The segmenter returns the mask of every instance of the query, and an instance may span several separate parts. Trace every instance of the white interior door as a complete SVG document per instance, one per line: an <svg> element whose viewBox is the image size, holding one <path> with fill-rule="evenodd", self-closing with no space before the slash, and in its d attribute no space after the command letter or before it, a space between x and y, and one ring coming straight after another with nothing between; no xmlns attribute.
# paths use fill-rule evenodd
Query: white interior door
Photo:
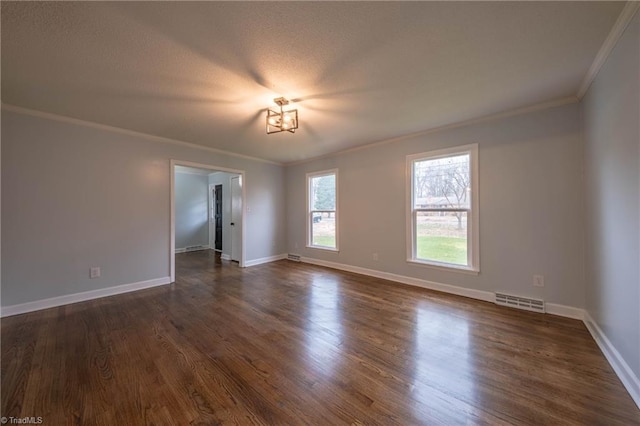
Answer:
<svg viewBox="0 0 640 426"><path fill-rule="evenodd" d="M209 186L209 246L211 250L215 248L215 204L216 199L215 194L215 185L211 184Z"/></svg>
<svg viewBox="0 0 640 426"><path fill-rule="evenodd" d="M231 242L232 245L231 250L231 260L240 262L242 249L242 228L241 230L242 222L242 183L240 175L231 178Z"/></svg>

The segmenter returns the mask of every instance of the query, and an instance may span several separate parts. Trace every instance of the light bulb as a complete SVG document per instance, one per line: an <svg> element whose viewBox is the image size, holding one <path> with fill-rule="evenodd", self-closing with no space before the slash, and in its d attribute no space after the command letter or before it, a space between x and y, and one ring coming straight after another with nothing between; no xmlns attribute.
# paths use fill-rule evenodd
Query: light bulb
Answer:
<svg viewBox="0 0 640 426"><path fill-rule="evenodd" d="M292 118L289 114L285 114L284 117L284 121L288 122L292 120Z"/></svg>
<svg viewBox="0 0 640 426"><path fill-rule="evenodd" d="M282 124L282 128L286 129L289 128L289 124L285 122L285 123Z"/></svg>
<svg viewBox="0 0 640 426"><path fill-rule="evenodd" d="M268 121L270 125L275 125L276 123L276 121L274 117L270 117Z"/></svg>

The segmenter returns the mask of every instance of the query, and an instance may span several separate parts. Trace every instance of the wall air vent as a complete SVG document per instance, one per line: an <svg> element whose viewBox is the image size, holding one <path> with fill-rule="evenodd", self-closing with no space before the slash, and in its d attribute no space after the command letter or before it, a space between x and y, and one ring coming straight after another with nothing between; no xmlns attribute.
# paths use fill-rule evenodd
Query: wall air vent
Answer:
<svg viewBox="0 0 640 426"><path fill-rule="evenodd" d="M510 295L502 293L495 293L495 303L499 305L507 306L516 308L535 312L544 313L545 311L545 304L543 300L534 299L517 296Z"/></svg>
<svg viewBox="0 0 640 426"><path fill-rule="evenodd" d="M292 254L289 253L287 257L287 259L291 261L300 262L301 257L300 255Z"/></svg>
<svg viewBox="0 0 640 426"><path fill-rule="evenodd" d="M185 248L185 252L199 251L202 250L208 249L208 247L201 245L195 245L193 246L189 246Z"/></svg>

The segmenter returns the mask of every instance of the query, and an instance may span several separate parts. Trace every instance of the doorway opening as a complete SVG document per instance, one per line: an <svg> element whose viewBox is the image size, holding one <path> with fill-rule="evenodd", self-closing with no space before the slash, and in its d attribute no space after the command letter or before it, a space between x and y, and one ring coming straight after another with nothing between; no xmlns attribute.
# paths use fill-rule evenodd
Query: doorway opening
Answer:
<svg viewBox="0 0 640 426"><path fill-rule="evenodd" d="M170 205L171 226L170 235L170 275L172 282L175 281L176 265L176 253L207 250L211 253L215 253L221 260L229 260L237 262L240 267L245 267L245 216L243 207L246 192L244 183L245 171L206 164L175 160L170 160L171 178Z"/></svg>
<svg viewBox="0 0 640 426"><path fill-rule="evenodd" d="M223 184L209 184L209 202L210 206L209 221L209 244L210 248L222 254L223 222Z"/></svg>

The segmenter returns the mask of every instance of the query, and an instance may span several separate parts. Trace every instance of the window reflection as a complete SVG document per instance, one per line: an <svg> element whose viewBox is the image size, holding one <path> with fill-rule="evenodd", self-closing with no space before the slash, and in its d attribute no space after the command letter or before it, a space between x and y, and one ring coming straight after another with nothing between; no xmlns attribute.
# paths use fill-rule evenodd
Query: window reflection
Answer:
<svg viewBox="0 0 640 426"><path fill-rule="evenodd" d="M438 390L443 391L443 398L454 398L471 404L476 400L475 379L475 369L473 363L473 349L470 345L469 328L467 318L460 316L458 312L446 311L438 311L424 303L416 306L415 347L414 362L413 387L412 392L415 399L422 405L421 409L427 408L439 411L438 398L433 398Z"/></svg>
<svg viewBox="0 0 640 426"><path fill-rule="evenodd" d="M338 360L343 330L341 322L341 313L339 303L340 298L338 284L332 277L315 276L312 280L306 336L309 364L316 372L325 375L333 375Z"/></svg>

